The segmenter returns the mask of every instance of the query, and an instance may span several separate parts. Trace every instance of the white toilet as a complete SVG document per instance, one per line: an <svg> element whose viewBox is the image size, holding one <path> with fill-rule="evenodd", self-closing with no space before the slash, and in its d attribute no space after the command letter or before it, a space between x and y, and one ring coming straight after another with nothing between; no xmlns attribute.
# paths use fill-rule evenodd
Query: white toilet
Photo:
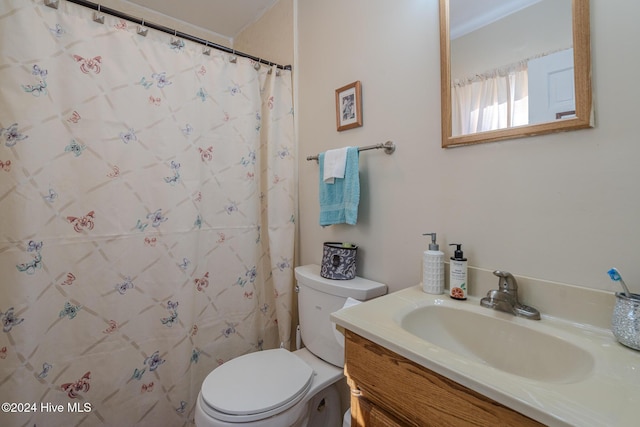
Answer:
<svg viewBox="0 0 640 427"><path fill-rule="evenodd" d="M386 285L358 277L351 280L332 280L321 277L319 265L308 265L295 268L295 273L301 336L305 347L292 352L282 349L275 349L246 354L223 364L210 373L205 379L198 397L195 413L196 427L338 427L342 425L343 418L340 408L340 398L336 384L343 376L344 354L344 340L330 320L329 315L343 307L348 297L363 301L383 295L387 290Z"/></svg>

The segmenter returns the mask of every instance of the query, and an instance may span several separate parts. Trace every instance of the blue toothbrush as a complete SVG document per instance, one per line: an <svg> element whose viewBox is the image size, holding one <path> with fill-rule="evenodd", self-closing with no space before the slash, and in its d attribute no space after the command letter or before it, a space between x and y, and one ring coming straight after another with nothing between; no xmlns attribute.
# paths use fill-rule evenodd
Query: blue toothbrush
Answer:
<svg viewBox="0 0 640 427"><path fill-rule="evenodd" d="M631 298L631 294L628 288L619 272L616 268L612 268L607 272L610 278L614 281L620 282L624 290L625 294L628 298Z"/></svg>

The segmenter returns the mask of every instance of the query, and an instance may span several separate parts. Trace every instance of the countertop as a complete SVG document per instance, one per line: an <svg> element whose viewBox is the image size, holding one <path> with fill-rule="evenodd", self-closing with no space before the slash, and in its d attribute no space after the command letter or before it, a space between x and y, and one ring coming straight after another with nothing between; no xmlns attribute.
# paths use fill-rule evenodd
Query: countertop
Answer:
<svg viewBox="0 0 640 427"><path fill-rule="evenodd" d="M640 425L640 352L628 348L618 343L609 329L604 329L581 323L576 323L542 314L542 319L538 321L521 318L483 308L493 315L548 333L579 346L590 353L594 358L593 369L584 378L570 383L555 383L538 381L505 372L480 362L471 360L430 343L402 329L400 325L401 316L424 305L443 304L462 307L466 304L479 306L479 298L470 297L465 301L456 301L445 295L431 295L423 292L422 287L418 285L340 310L332 314L331 318L338 326L352 331L420 365L455 381L525 415L549 426L614 426L619 427Z"/></svg>

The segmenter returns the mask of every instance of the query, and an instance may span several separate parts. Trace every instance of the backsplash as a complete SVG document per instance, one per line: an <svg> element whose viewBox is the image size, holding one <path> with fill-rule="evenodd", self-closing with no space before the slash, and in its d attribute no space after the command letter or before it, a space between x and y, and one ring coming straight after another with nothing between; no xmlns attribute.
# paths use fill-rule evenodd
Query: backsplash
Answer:
<svg viewBox="0 0 640 427"><path fill-rule="evenodd" d="M549 281L520 276L512 272L517 281L519 298L522 303L537 308L542 314L559 318L578 323L590 325L606 329L611 329L611 318L615 303L615 292L609 292ZM468 266L469 296L480 298L485 297L489 290L497 288L498 278L492 274L494 270L490 270ZM449 264L445 263L447 271L445 277L448 277Z"/></svg>

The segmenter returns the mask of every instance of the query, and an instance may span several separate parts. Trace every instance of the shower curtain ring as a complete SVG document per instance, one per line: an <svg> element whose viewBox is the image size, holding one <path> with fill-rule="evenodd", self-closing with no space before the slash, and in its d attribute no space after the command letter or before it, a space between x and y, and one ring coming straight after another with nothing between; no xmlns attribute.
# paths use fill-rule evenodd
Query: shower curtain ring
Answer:
<svg viewBox="0 0 640 427"><path fill-rule="evenodd" d="M257 71L260 70L261 66L260 61L261 63L261 59L259 57L258 60L254 65L254 69Z"/></svg>
<svg viewBox="0 0 640 427"><path fill-rule="evenodd" d="M141 26L140 24L137 28L137 34L142 36L145 37L146 37L148 32L148 28L145 28L144 25L144 18L142 18L141 21Z"/></svg>
<svg viewBox="0 0 640 427"><path fill-rule="evenodd" d="M58 9L59 5L59 0L45 0L44 3L47 6L56 9Z"/></svg>
<svg viewBox="0 0 640 427"><path fill-rule="evenodd" d="M98 6L97 12L94 12L93 17L93 21L104 25L105 15L101 13L101 6L99 3Z"/></svg>
<svg viewBox="0 0 640 427"><path fill-rule="evenodd" d="M205 46L202 50L202 53L205 55L210 56L211 52L211 48L208 45L208 41L206 41Z"/></svg>
<svg viewBox="0 0 640 427"><path fill-rule="evenodd" d="M237 62L237 58L235 54L235 49L232 49L232 54L229 58L229 62L231 63L235 63Z"/></svg>
<svg viewBox="0 0 640 427"><path fill-rule="evenodd" d="M174 38L172 38L171 43L174 46L178 48L182 48L184 45L180 39L177 35L177 31L178 30L174 29Z"/></svg>

